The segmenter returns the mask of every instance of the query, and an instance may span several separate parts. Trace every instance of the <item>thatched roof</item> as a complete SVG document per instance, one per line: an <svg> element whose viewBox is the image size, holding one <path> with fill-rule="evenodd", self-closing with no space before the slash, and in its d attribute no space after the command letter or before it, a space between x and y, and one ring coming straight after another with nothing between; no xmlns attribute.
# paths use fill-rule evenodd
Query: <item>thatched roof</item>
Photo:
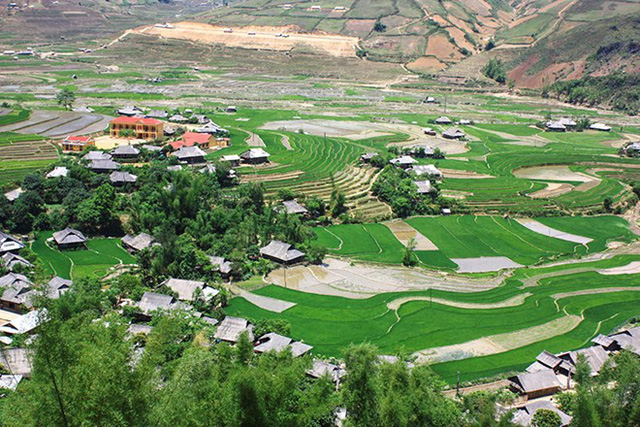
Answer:
<svg viewBox="0 0 640 427"><path fill-rule="evenodd" d="M18 251L24 248L26 246L16 238L3 232L0 232L0 252L14 251Z"/></svg>
<svg viewBox="0 0 640 427"><path fill-rule="evenodd" d="M271 155L270 154L261 148L252 148L245 152L239 156L243 159L256 159L267 158Z"/></svg>
<svg viewBox="0 0 640 427"><path fill-rule="evenodd" d="M225 275L231 273L232 269L232 264L230 261L226 261L223 257L213 256L209 256L209 259L211 263L214 267L217 267L217 269L221 274Z"/></svg>
<svg viewBox="0 0 640 427"><path fill-rule="evenodd" d="M260 251L261 255L275 260L281 262L291 262L303 258L306 254L296 249L292 249L291 245L277 240L273 240L266 246L261 248Z"/></svg>
<svg viewBox="0 0 640 427"><path fill-rule="evenodd" d="M300 204L295 200L286 200L288 201L283 201L282 204L287 214L304 214L308 213L308 211L305 207Z"/></svg>
<svg viewBox="0 0 640 427"><path fill-rule="evenodd" d="M248 334L250 342L253 338L253 325L249 323L246 319L230 316L226 316L219 325L215 334L215 338L224 341L235 343L237 342L241 334L246 331Z"/></svg>
<svg viewBox="0 0 640 427"><path fill-rule="evenodd" d="M53 238L56 244L60 245L81 244L86 242L86 238L83 233L77 230L68 227L63 230L53 233Z"/></svg>
<svg viewBox="0 0 640 427"><path fill-rule="evenodd" d="M552 389L557 389L561 387L561 384L553 371L549 369L545 370L541 370L536 372L519 374L511 379L515 386L525 393L530 393L538 391L542 391Z"/></svg>
<svg viewBox="0 0 640 427"><path fill-rule="evenodd" d="M170 278L161 283L171 289L174 292L178 294L178 299L186 301L194 301L194 292L198 289L203 290L205 286L205 282L192 280L178 279L174 278Z"/></svg>
<svg viewBox="0 0 640 427"><path fill-rule="evenodd" d="M110 152L113 156L137 156L140 154L140 150L137 148L131 145L122 145L117 147Z"/></svg>
<svg viewBox="0 0 640 427"><path fill-rule="evenodd" d="M150 235L142 232L135 236L127 234L121 240L122 244L131 249L135 251L140 251L148 248L152 246L154 242L154 238Z"/></svg>
<svg viewBox="0 0 640 427"><path fill-rule="evenodd" d="M13 270L16 266L21 265L25 267L34 267L29 261L22 257L16 254L10 252L6 252L1 258L2 264L8 268L9 270Z"/></svg>
<svg viewBox="0 0 640 427"><path fill-rule="evenodd" d="M115 171L110 174L109 178L112 183L134 183L136 182L138 177L128 172L122 171Z"/></svg>
<svg viewBox="0 0 640 427"><path fill-rule="evenodd" d="M56 276L48 282L47 287L47 294L49 298L56 299L60 297L64 293L68 291L72 285L73 281Z"/></svg>
<svg viewBox="0 0 640 427"><path fill-rule="evenodd" d="M25 348L13 348L0 351L0 364L13 375L21 375L30 378L32 369L31 360L31 351Z"/></svg>
<svg viewBox="0 0 640 427"><path fill-rule="evenodd" d="M0 326L0 332L10 335L29 333L38 327L46 314L46 309L41 309L39 310L34 310L29 312L1 325Z"/></svg>
<svg viewBox="0 0 640 427"><path fill-rule="evenodd" d="M145 292L142 297L138 305L143 314L147 314L147 315L154 311L159 310L169 310L173 309L174 300L172 296L151 292Z"/></svg>
<svg viewBox="0 0 640 427"><path fill-rule="evenodd" d="M66 177L68 175L69 171L66 167L62 166L58 166L53 169L53 170L46 174L46 178Z"/></svg>
<svg viewBox="0 0 640 427"><path fill-rule="evenodd" d="M258 338L256 346L254 347L254 351L260 353L264 353L270 351L274 351L279 352L285 349L289 346L293 339L271 332L273 333L268 333Z"/></svg>

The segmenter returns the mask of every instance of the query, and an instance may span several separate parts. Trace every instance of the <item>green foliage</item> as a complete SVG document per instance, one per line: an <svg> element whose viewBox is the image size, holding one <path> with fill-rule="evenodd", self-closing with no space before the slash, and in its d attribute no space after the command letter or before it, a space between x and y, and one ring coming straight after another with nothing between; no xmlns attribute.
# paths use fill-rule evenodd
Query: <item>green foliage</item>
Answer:
<svg viewBox="0 0 640 427"><path fill-rule="evenodd" d="M281 335L288 336L291 334L291 325L289 321L285 319L261 319L255 322L253 332L255 337L260 337L265 334L272 332L277 333Z"/></svg>
<svg viewBox="0 0 640 427"><path fill-rule="evenodd" d="M56 96L56 102L61 106L68 110L71 109L76 99L75 93L67 88L63 88Z"/></svg>
<svg viewBox="0 0 640 427"><path fill-rule="evenodd" d="M571 80L557 81L550 86L549 91L560 99L573 104L600 105L608 106L616 110L625 112L629 114L637 114L640 110L640 76L637 74L614 73L609 75L596 77L588 76L578 80Z"/></svg>
<svg viewBox="0 0 640 427"><path fill-rule="evenodd" d="M492 58L481 70L484 75L489 78L492 79L501 84L504 84L506 81L506 76L505 65L500 59Z"/></svg>

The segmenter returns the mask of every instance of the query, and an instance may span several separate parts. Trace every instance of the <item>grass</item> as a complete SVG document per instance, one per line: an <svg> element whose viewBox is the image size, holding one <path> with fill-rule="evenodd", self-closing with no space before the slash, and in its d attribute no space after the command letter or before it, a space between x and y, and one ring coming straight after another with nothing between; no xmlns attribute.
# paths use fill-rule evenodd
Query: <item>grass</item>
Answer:
<svg viewBox="0 0 640 427"><path fill-rule="evenodd" d="M86 249L70 250L61 251L53 248L46 243L47 239L51 237L52 232L40 232L30 247L36 253L50 273L68 279L75 279L83 277L101 277L105 275L110 267L120 264L132 264L136 261L130 254L120 247L120 240L111 238L95 238L88 241Z"/></svg>

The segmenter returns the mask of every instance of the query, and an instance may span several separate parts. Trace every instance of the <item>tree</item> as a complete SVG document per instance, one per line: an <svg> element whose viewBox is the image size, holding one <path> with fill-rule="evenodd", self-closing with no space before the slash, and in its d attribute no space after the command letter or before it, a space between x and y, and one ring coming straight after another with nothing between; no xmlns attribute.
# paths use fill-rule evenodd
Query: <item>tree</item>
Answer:
<svg viewBox="0 0 640 427"><path fill-rule="evenodd" d="M67 88L63 88L56 96L56 100L58 104L68 110L71 109L76 99L75 93Z"/></svg>
<svg viewBox="0 0 640 427"><path fill-rule="evenodd" d="M492 58L481 70L483 74L487 77L492 79L501 84L505 83L507 78L504 64L500 59Z"/></svg>
<svg viewBox="0 0 640 427"><path fill-rule="evenodd" d="M346 202L346 198L342 192L337 188L333 188L330 199L331 213L332 217L337 217L344 213L346 213L347 209L345 204Z"/></svg>
<svg viewBox="0 0 640 427"><path fill-rule="evenodd" d="M311 245L306 252L307 258L311 264L321 264L323 261L327 253L327 248L317 245Z"/></svg>
<svg viewBox="0 0 640 427"><path fill-rule="evenodd" d="M347 348L344 358L348 374L343 387L344 400L348 413L348 417L352 420L354 425L361 427L375 427L381 425L379 421L379 415L378 394L379 386L376 375L378 371L377 356L377 349L373 346L369 344L363 344L359 345L352 345Z"/></svg>
<svg viewBox="0 0 640 427"><path fill-rule="evenodd" d="M374 25L373 30L376 32L384 32L386 29L386 25L384 24L379 20L378 19Z"/></svg>
<svg viewBox="0 0 640 427"><path fill-rule="evenodd" d="M119 133L119 137L124 138L126 138L128 142L129 142L131 138L135 136L135 133L133 129L121 129Z"/></svg>
<svg viewBox="0 0 640 427"><path fill-rule="evenodd" d="M613 201L614 200L610 197L606 197L603 202L603 206L605 210L605 211L610 212L612 211Z"/></svg>
<svg viewBox="0 0 640 427"><path fill-rule="evenodd" d="M488 40L485 46L485 50L488 51L492 49L496 46L495 42L496 41L492 38Z"/></svg>
<svg viewBox="0 0 640 427"><path fill-rule="evenodd" d="M555 412L551 410L547 409L540 409L535 412L533 417L533 421L532 425L536 427L561 427L562 423L560 416Z"/></svg>
<svg viewBox="0 0 640 427"><path fill-rule="evenodd" d="M415 238L411 238L407 243L406 245L404 254L403 259L403 265L408 266L414 266L416 263L413 252L417 244Z"/></svg>

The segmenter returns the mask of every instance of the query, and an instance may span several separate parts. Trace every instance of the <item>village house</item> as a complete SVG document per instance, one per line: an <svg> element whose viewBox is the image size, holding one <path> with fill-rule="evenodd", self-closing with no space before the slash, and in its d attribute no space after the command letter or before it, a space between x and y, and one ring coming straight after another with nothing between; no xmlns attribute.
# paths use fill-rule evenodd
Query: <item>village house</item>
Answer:
<svg viewBox="0 0 640 427"><path fill-rule="evenodd" d="M311 368L306 372L310 377L318 379L328 375L337 385L340 381L346 374L346 370L339 366L325 361L320 359L314 359L312 368Z"/></svg>
<svg viewBox="0 0 640 427"><path fill-rule="evenodd" d="M640 154L640 142L635 142L628 144L624 149L625 154L629 156L633 156L638 154L639 152Z"/></svg>
<svg viewBox="0 0 640 427"><path fill-rule="evenodd" d="M84 247L87 241L86 237L79 231L68 227L60 231L53 233L52 239L59 249L69 249L81 247Z"/></svg>
<svg viewBox="0 0 640 427"><path fill-rule="evenodd" d="M109 179L111 183L115 186L122 186L128 184L132 184L136 182L138 177L137 176L125 171L115 171L110 174Z"/></svg>
<svg viewBox="0 0 640 427"><path fill-rule="evenodd" d="M242 333L246 332L250 341L253 341L253 325L245 319L231 316L226 316L218 326L214 337L218 340L228 342L234 344L238 341Z"/></svg>
<svg viewBox="0 0 640 427"><path fill-rule="evenodd" d="M390 160L389 163L395 166L399 167L403 169L406 169L417 163L418 163L418 161L409 156L404 155Z"/></svg>
<svg viewBox="0 0 640 427"><path fill-rule="evenodd" d="M547 369L534 372L520 374L510 378L511 388L516 392L520 393L530 399L554 394L561 389L561 385L556 375L552 370Z"/></svg>
<svg viewBox="0 0 640 427"><path fill-rule="evenodd" d="M190 147L182 147L178 150L171 154L176 157L180 161L189 164L199 164L207 162L205 159L206 153L198 147L194 146Z"/></svg>
<svg viewBox="0 0 640 427"><path fill-rule="evenodd" d="M295 200L287 200L282 202L282 206L277 210L284 210L287 214L292 215L304 215L308 214L308 210L300 204Z"/></svg>
<svg viewBox="0 0 640 427"><path fill-rule="evenodd" d="M24 376L20 375L4 374L0 376L0 390L4 389L9 390L15 391L22 380Z"/></svg>
<svg viewBox="0 0 640 427"><path fill-rule="evenodd" d="M87 136L69 135L61 142L62 150L70 152L80 152L84 151L87 147L91 146L95 146L95 140L91 136Z"/></svg>
<svg viewBox="0 0 640 427"><path fill-rule="evenodd" d="M16 238L10 235L0 231L0 254L8 252L16 252L24 248L26 246Z"/></svg>
<svg viewBox="0 0 640 427"><path fill-rule="evenodd" d="M265 353L271 351L280 352L287 349L290 351L293 357L299 357L309 352L314 347L300 342L295 342L290 338L271 332L262 336L256 340L254 350L257 353Z"/></svg>
<svg viewBox="0 0 640 427"><path fill-rule="evenodd" d="M442 133L442 136L446 139L458 139L456 140L462 139L466 136L464 132L457 128L450 128Z"/></svg>
<svg viewBox="0 0 640 427"><path fill-rule="evenodd" d="M554 122L550 121L545 123L545 129L546 131L555 132L566 132L567 129L566 126L558 121Z"/></svg>
<svg viewBox="0 0 640 427"><path fill-rule="evenodd" d="M374 157L378 156L378 153L374 152L368 152L366 153L361 155L360 157L360 161L364 163L369 163Z"/></svg>
<svg viewBox="0 0 640 427"><path fill-rule="evenodd" d="M5 198L10 202L13 202L19 198L24 192L23 188L18 188L4 193Z"/></svg>
<svg viewBox="0 0 640 427"><path fill-rule="evenodd" d="M163 126L163 134L166 136L171 137L176 134L176 130L174 127L170 126Z"/></svg>
<svg viewBox="0 0 640 427"><path fill-rule="evenodd" d="M46 315L46 310L44 309L34 310L30 311L5 323L0 325L0 332L9 335L28 334L34 332L37 327L41 324L42 317Z"/></svg>
<svg viewBox="0 0 640 427"><path fill-rule="evenodd" d="M237 107L235 106L227 106L225 110L228 113L237 113Z"/></svg>
<svg viewBox="0 0 640 427"><path fill-rule="evenodd" d="M535 413L539 410L548 410L556 413L560 418L560 423L558 427L565 427L569 426L573 418L564 412L558 409L548 400L539 400L534 402L529 403L515 411L512 421L514 424L526 427L533 426L533 420Z"/></svg>
<svg viewBox="0 0 640 427"><path fill-rule="evenodd" d="M146 233L140 233L135 236L128 234L124 236L121 240L122 246L130 252L134 253L150 248L154 245L155 239L150 235Z"/></svg>
<svg viewBox="0 0 640 427"><path fill-rule="evenodd" d="M458 125L468 125L472 124L472 121L468 119L461 119L458 121Z"/></svg>
<svg viewBox="0 0 640 427"><path fill-rule="evenodd" d="M47 284L47 296L52 299L58 299L62 295L68 291L71 287L73 283L71 280L66 279L56 276L50 280Z"/></svg>
<svg viewBox="0 0 640 427"><path fill-rule="evenodd" d="M437 180L442 180L443 176L441 171L437 169L434 165L430 164L431 165L416 165L408 170L419 176L425 175Z"/></svg>
<svg viewBox="0 0 640 427"><path fill-rule="evenodd" d="M33 266L29 261L22 257L14 253L10 252L7 252L0 257L1 262L8 270L13 271L17 267L32 268Z"/></svg>
<svg viewBox="0 0 640 427"><path fill-rule="evenodd" d="M138 157L140 153L139 149L131 145L123 145L117 147L110 152L112 158L117 159L134 159Z"/></svg>
<svg viewBox="0 0 640 427"><path fill-rule="evenodd" d="M63 177L67 176L69 172L68 168L67 168L63 166L56 166L53 170L47 173L45 177L48 179Z"/></svg>
<svg viewBox="0 0 640 427"><path fill-rule="evenodd" d="M117 110L117 114L124 116L132 117L134 116L143 114L143 111L139 108L135 106L126 106Z"/></svg>
<svg viewBox="0 0 640 427"><path fill-rule="evenodd" d="M1 351L0 354L0 365L4 367L6 370L14 375L19 375L28 378L31 376L32 369L31 358L31 350L24 348L9 348Z"/></svg>
<svg viewBox="0 0 640 427"><path fill-rule="evenodd" d="M303 261L305 257L305 253L292 248L290 244L275 240L272 240L267 246L260 248L260 254L265 258L280 263L288 265Z"/></svg>
<svg viewBox="0 0 640 427"><path fill-rule="evenodd" d="M184 301L194 301L197 295L196 291L199 290L204 300L209 300L219 294L219 290L205 285L205 282L192 280L169 278L160 284L160 286L165 286L170 289L178 295L178 299Z"/></svg>
<svg viewBox="0 0 640 427"><path fill-rule="evenodd" d="M429 180L425 180L421 181L414 181L413 183L418 187L417 192L419 194L427 194L432 193L436 190L435 189Z"/></svg>
<svg viewBox="0 0 640 427"><path fill-rule="evenodd" d="M91 161L102 160L111 160L112 156L108 153L102 152L104 151L90 151L82 157L83 160L91 162Z"/></svg>
<svg viewBox="0 0 640 427"><path fill-rule="evenodd" d="M567 129L572 130L577 126L577 123L573 120L569 118L564 117L559 119L558 122L566 127Z"/></svg>
<svg viewBox="0 0 640 427"><path fill-rule="evenodd" d="M245 162L251 164L260 164L269 162L270 154L261 148L252 148L245 152L240 155L241 159Z"/></svg>
<svg viewBox="0 0 640 427"><path fill-rule="evenodd" d="M176 114L168 118L170 122L183 124L189 122L189 118L186 117L180 114Z"/></svg>
<svg viewBox="0 0 640 427"><path fill-rule="evenodd" d="M189 132L185 132L182 136L180 140L174 141L169 144L173 150L177 150L183 147L188 147L197 146L203 149L206 149L210 147L211 143L214 138L210 135L205 133Z"/></svg>
<svg viewBox="0 0 640 427"><path fill-rule="evenodd" d="M216 168L214 164L210 163L206 163L203 167L199 169L199 172L203 174L207 174L211 175L216 173Z"/></svg>
<svg viewBox="0 0 640 427"><path fill-rule="evenodd" d="M241 160L240 156L236 155L225 155L220 158L221 161L230 163L231 167L238 167L240 164Z"/></svg>
<svg viewBox="0 0 640 427"><path fill-rule="evenodd" d="M409 149L409 153L414 156L420 158L429 157L433 157L435 154L435 150L430 146L423 144L419 144L414 146Z"/></svg>
<svg viewBox="0 0 640 427"><path fill-rule="evenodd" d="M227 278L231 275L232 271L232 263L226 260L222 257L216 256L209 256L210 264L216 269L223 278Z"/></svg>
<svg viewBox="0 0 640 427"><path fill-rule="evenodd" d="M167 111L163 110L151 110L144 116L147 118L162 119L166 119L169 115Z"/></svg>
<svg viewBox="0 0 640 427"><path fill-rule="evenodd" d="M90 162L86 167L96 173L108 173L118 169L120 166L120 164L112 160L95 160Z"/></svg>
<svg viewBox="0 0 640 427"><path fill-rule="evenodd" d="M589 129L594 130L607 132L611 130L611 127L605 124L601 123L596 123L589 126Z"/></svg>
<svg viewBox="0 0 640 427"><path fill-rule="evenodd" d="M14 273L9 273L4 276L0 277L0 291L2 291L0 298L0 308L19 313L26 311L32 307L31 298L33 295L32 288L33 284L25 275Z"/></svg>
<svg viewBox="0 0 640 427"><path fill-rule="evenodd" d="M133 131L133 137L137 139L152 140L160 140L164 137L163 128L163 122L152 118L130 117L120 117L113 119L110 123L110 136L114 138L121 138L120 133L124 130L129 130Z"/></svg>
<svg viewBox="0 0 640 427"><path fill-rule="evenodd" d="M172 296L151 292L145 292L138 304L138 307L146 319L150 318L152 313L156 311L169 311L176 308L176 301Z"/></svg>
<svg viewBox="0 0 640 427"><path fill-rule="evenodd" d="M436 124L444 125L451 124L452 122L449 118L445 116L438 117L435 121Z"/></svg>
<svg viewBox="0 0 640 427"><path fill-rule="evenodd" d="M423 133L430 136L434 136L436 135L436 131L434 129L427 127L428 128L423 128Z"/></svg>
<svg viewBox="0 0 640 427"><path fill-rule="evenodd" d="M195 132L202 133L206 133L214 135L228 135L229 131L219 126L213 122L210 121L203 126L195 129Z"/></svg>

